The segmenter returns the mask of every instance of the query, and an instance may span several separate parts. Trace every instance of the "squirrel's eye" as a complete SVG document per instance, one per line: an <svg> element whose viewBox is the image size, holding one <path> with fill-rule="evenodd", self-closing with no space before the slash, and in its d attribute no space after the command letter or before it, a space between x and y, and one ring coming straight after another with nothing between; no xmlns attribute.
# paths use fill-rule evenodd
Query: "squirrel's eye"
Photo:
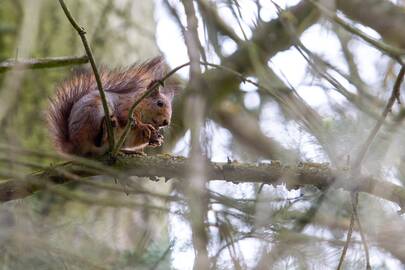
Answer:
<svg viewBox="0 0 405 270"><path fill-rule="evenodd" d="M157 102L157 106L162 107L163 107L164 103L163 101L159 100Z"/></svg>

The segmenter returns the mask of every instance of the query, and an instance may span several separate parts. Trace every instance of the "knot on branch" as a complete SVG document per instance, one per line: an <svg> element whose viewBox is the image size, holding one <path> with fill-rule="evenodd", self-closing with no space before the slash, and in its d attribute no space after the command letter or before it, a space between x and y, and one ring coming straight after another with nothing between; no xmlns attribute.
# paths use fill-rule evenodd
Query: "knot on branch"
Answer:
<svg viewBox="0 0 405 270"><path fill-rule="evenodd" d="M79 35L85 35L87 33L85 29L82 27L80 27L78 31Z"/></svg>

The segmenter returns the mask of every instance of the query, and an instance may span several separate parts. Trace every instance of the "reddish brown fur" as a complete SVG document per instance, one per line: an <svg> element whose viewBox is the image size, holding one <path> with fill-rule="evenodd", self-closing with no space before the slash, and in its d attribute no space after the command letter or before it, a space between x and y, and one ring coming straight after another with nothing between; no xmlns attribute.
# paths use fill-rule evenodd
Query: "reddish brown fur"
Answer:
<svg viewBox="0 0 405 270"><path fill-rule="evenodd" d="M75 75L58 86L55 97L51 99L51 103L47 115L50 132L57 150L67 153L81 155L100 155L106 151L107 137L103 135L102 148L95 147L94 141L103 127L103 118L104 114L101 107L101 103L93 73L87 72ZM111 116L117 119L116 135L120 135L128 119L128 112L133 103L148 87L153 81L161 79L165 72L163 59L158 57L139 65L134 65L125 70L117 70L109 71L103 68L100 73L105 92L107 96ZM147 143L150 138L151 129L157 129L161 126L169 124L171 116L171 101L175 89L171 87L164 87L143 100L137 107L134 115L137 125L124 146L132 148Z"/></svg>
<svg viewBox="0 0 405 270"><path fill-rule="evenodd" d="M65 81L58 86L55 96L50 99L50 105L47 112L47 123L55 146L58 151L69 153L72 151L73 145L69 142L68 119L72 108L75 102L90 92L94 86L93 80L90 80L87 72L82 74L79 74Z"/></svg>

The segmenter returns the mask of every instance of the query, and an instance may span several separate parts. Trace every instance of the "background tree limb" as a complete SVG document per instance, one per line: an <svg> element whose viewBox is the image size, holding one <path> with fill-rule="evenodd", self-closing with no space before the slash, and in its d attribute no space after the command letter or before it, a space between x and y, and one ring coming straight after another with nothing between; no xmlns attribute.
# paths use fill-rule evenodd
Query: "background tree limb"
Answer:
<svg viewBox="0 0 405 270"><path fill-rule="evenodd" d="M54 57L43 58L29 59L12 59L0 62L0 74L15 67L27 69L36 69L47 68L60 67L64 66L71 65L83 64L88 63L89 59L86 55L82 56L78 56Z"/></svg>

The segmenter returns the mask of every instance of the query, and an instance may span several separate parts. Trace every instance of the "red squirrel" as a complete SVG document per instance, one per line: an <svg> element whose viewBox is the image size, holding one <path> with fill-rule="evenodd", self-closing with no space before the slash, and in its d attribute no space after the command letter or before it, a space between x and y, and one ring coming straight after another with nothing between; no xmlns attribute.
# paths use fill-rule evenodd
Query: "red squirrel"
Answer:
<svg viewBox="0 0 405 270"><path fill-rule="evenodd" d="M56 95L52 98L47 113L48 126L56 148L60 152L82 156L100 156L106 153L109 148L105 116L96 82L92 72L84 72L75 75L60 84L57 88ZM128 120L128 113L134 102L147 90L149 86L163 77L165 73L165 65L162 57L158 57L144 63L132 66L125 70L117 70L109 71L102 68L100 75L109 108L110 118L116 139L120 137ZM131 129L121 150L126 153L135 153L142 152L143 148L147 146L153 147L160 146L163 141L163 137L159 132L159 128L169 125L171 120L172 108L171 104L176 86L165 85L156 90L149 96L143 99L136 107L134 113L134 121L131 125Z"/></svg>

